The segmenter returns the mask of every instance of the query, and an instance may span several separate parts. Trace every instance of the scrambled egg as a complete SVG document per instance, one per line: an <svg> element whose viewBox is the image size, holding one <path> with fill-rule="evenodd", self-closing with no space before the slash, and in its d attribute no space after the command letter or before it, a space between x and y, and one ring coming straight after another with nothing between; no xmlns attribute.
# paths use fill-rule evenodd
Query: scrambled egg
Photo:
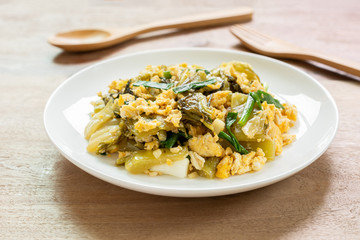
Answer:
<svg viewBox="0 0 360 240"><path fill-rule="evenodd" d="M156 128L161 125L161 122L155 119L150 121L146 121L144 118L140 117L139 119L134 125L135 130L137 130L139 132L146 132Z"/></svg>
<svg viewBox="0 0 360 240"><path fill-rule="evenodd" d="M295 139L295 135L284 134L291 128L289 127L293 126L297 116L297 111L296 106L287 104L283 104L284 108L283 110L278 109L272 104L266 104L268 103L263 101L262 106L267 115L268 123L268 127L266 133L269 136L273 139L276 145L276 153L275 151L276 157L282 153L282 147L291 143Z"/></svg>
<svg viewBox="0 0 360 240"><path fill-rule="evenodd" d="M209 133L206 134L193 137L188 141L190 149L198 154L203 157L221 157L224 153L224 149L218 142L217 144L218 139L219 139L217 135L213 136Z"/></svg>
<svg viewBox="0 0 360 240"><path fill-rule="evenodd" d="M217 166L216 177L221 178L228 178L230 175L241 174L252 171L259 171L263 166L267 160L263 151L261 148L258 148L256 152L253 151L245 155L241 155L238 153L233 153L224 157Z"/></svg>

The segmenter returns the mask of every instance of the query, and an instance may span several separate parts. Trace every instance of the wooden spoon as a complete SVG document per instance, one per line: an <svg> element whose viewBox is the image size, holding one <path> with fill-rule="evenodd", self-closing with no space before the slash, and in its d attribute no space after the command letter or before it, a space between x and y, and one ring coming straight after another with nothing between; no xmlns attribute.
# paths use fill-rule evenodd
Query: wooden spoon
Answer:
<svg viewBox="0 0 360 240"><path fill-rule="evenodd" d="M241 21L250 20L252 17L253 12L252 8L242 7L233 9L199 15L161 21L135 27L124 30L118 29L85 29L59 33L49 38L48 42L55 46L71 52L79 52L95 50L105 48L131 39L141 34L159 30L175 28L184 29L199 27L210 26Z"/></svg>

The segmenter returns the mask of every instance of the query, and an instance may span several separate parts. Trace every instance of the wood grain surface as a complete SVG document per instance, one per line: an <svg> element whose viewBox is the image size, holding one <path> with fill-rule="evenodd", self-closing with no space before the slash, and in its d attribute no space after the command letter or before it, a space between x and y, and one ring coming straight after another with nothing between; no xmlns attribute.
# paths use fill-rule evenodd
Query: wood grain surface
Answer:
<svg viewBox="0 0 360 240"><path fill-rule="evenodd" d="M130 42L96 52L76 54L63 52L47 43L46 38L56 32L85 27L126 27L172 17L236 7L241 5L253 7L255 11L253 19L245 25L304 47L360 62L360 9L358 0L332 1L305 0L298 2L283 0L238 1L234 0L210 1L180 0L176 1L156 0L151 1L111 0L66 1L26 0L4 1L0 2L0 97L0 239L360 239L360 84L359 79L312 62L286 61L312 75L329 90L335 99L340 112L340 125L336 136L329 148L318 160L294 176L273 185L245 193L211 198L173 198L150 195L127 190L102 181L81 170L62 157L47 137L43 125L42 115L47 100L51 94L65 79L79 70L100 60L126 53L170 47L211 47L247 51L229 31L229 26L178 31L169 31L144 36Z"/></svg>

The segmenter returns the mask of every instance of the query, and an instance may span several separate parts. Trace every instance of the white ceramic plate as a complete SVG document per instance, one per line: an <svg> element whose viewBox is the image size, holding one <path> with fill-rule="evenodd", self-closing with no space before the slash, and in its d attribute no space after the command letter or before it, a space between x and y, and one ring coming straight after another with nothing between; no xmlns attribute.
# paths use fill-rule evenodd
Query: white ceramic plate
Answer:
<svg viewBox="0 0 360 240"><path fill-rule="evenodd" d="M305 73L281 61L258 55L236 51L215 49L193 48L186 48L182 49L167 49L143 52L121 56L98 63L79 72L68 79L56 89L48 101L44 114L44 124L49 137L61 153L65 157L81 169L103 180L119 186L137 191L159 195L189 197L199 197L223 195L237 193L262 187L282 180L298 172L316 160L328 147L335 135L338 124L338 111L335 103L329 92L313 78ZM97 99L96 93L100 91L107 91L107 86L112 80L136 76L146 65L177 64L185 62L200 65L210 69L224 62L234 60L244 61L251 64L262 81L268 83L272 92L282 101L290 102L298 107L298 121L290 133L298 135L296 141L290 145L285 147L283 153L274 160L266 164L261 171L231 177L226 180L197 178L193 179L180 179L170 176L162 176L152 177L145 175L132 175L122 168L114 166L115 156L111 158L89 154L86 150L87 142L83 136L83 130L89 119L89 113L93 110L90 101Z"/></svg>

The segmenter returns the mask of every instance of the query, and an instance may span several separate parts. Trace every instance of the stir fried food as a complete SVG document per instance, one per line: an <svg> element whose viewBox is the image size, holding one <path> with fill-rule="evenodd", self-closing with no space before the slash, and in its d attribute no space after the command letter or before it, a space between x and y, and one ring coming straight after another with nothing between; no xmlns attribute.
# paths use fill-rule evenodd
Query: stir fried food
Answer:
<svg viewBox="0 0 360 240"><path fill-rule="evenodd" d="M297 118L297 108L287 103L281 103L270 93L249 64L235 61L221 64L218 68L209 70L199 66L183 64L166 66L148 66L135 78L117 80L110 83L108 93L98 93L100 99L94 103L94 112L85 130L85 138L90 141L87 148L88 152L104 155L118 153L117 165L124 165L126 170L134 174L144 173L152 176L167 174L183 178L187 177L226 178L230 176L260 170L266 162L281 154L283 147L289 144L295 139L295 135L286 134Z"/></svg>

